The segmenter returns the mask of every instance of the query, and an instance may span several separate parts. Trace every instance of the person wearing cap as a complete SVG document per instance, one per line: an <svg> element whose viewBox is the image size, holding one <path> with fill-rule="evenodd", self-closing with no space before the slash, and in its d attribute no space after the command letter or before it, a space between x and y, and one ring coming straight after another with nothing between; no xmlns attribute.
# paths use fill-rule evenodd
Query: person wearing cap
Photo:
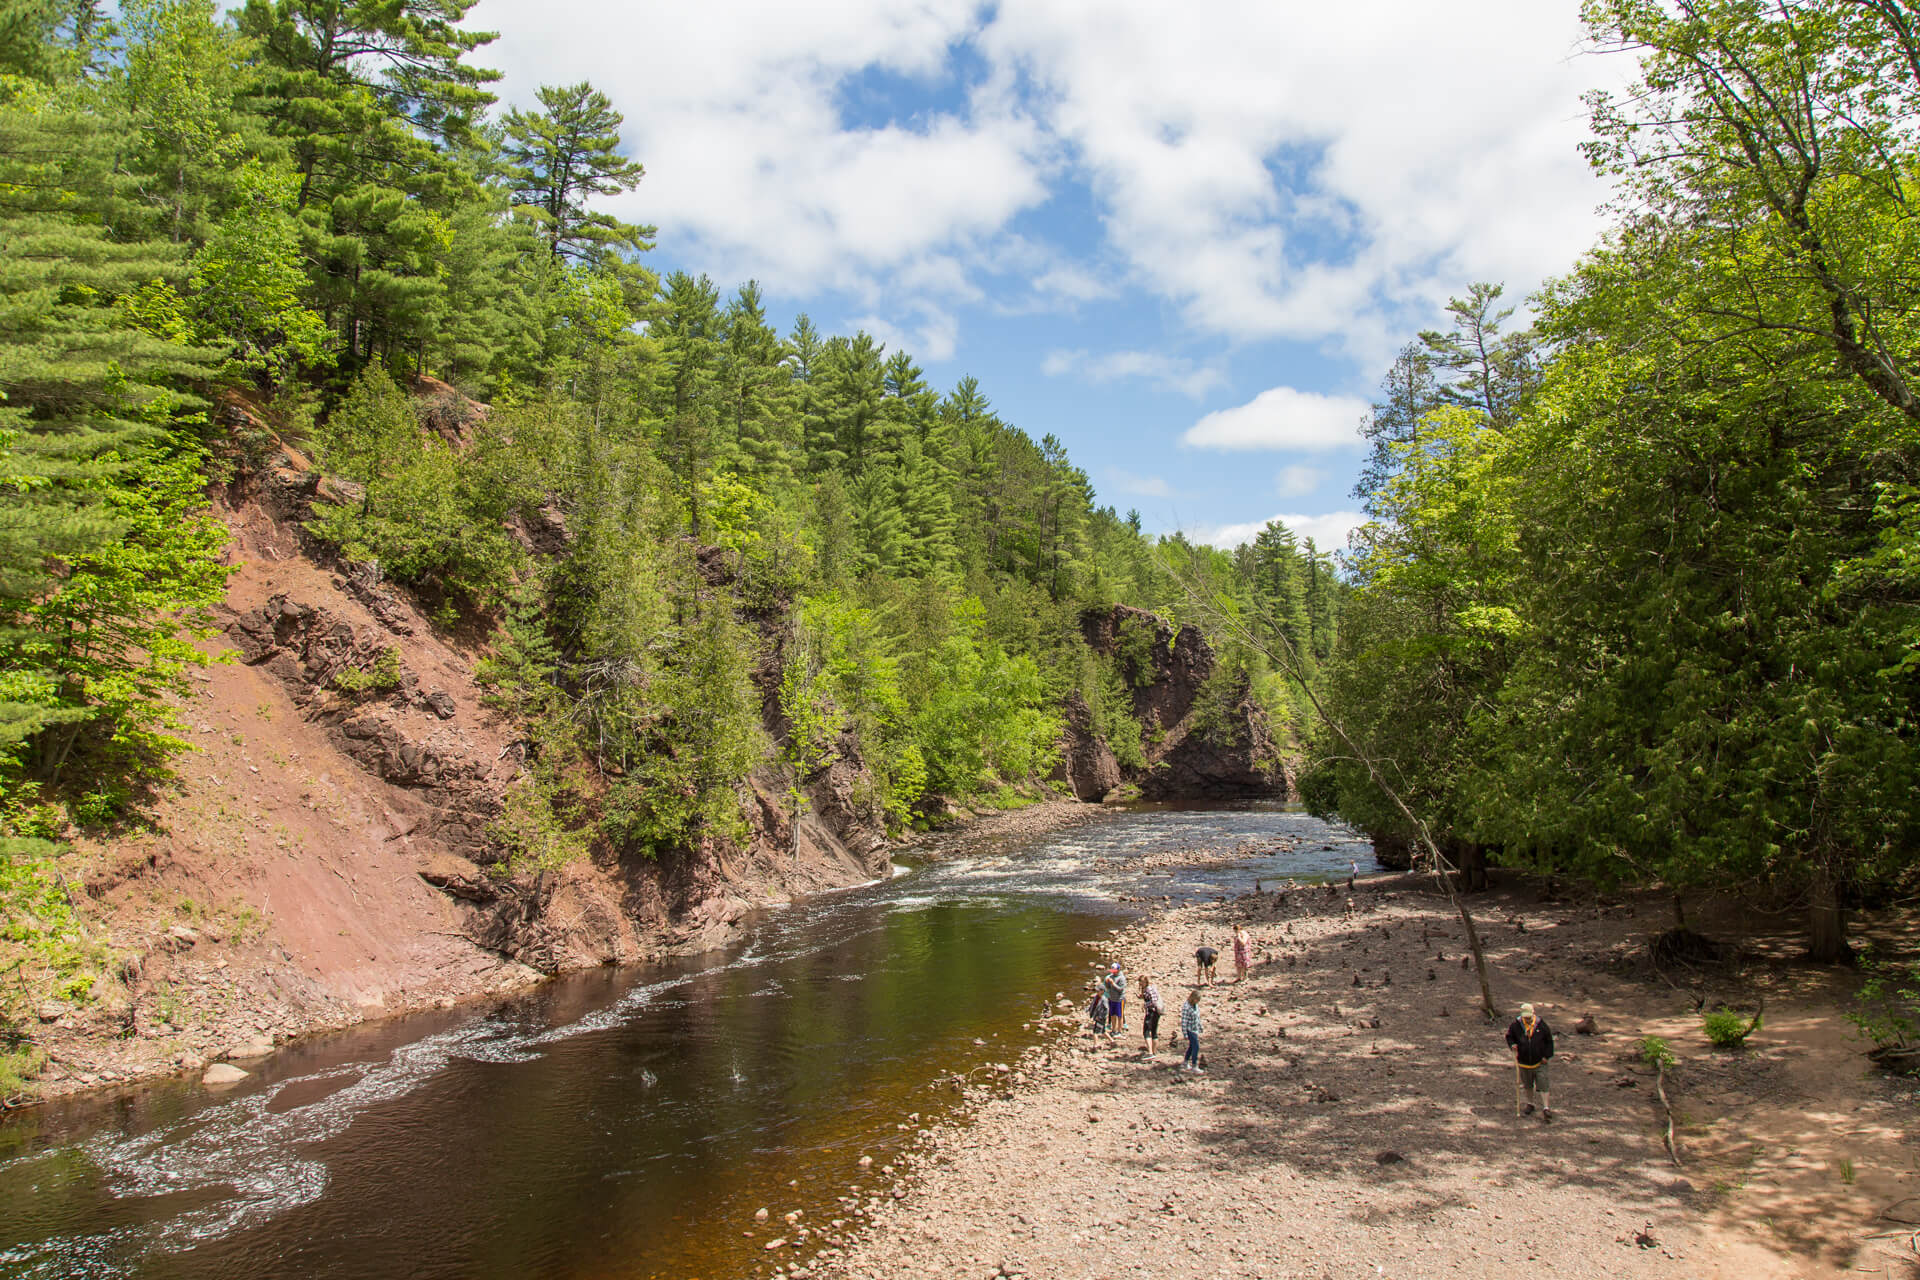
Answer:
<svg viewBox="0 0 1920 1280"><path fill-rule="evenodd" d="M1123 1007L1125 988L1125 978L1119 964L1115 962L1109 968L1102 982L1108 1002L1108 1020L1107 1031L1110 1038L1116 1036L1124 1030Z"/></svg>
<svg viewBox="0 0 1920 1280"><path fill-rule="evenodd" d="M1516 1064L1516 1115L1523 1116L1533 1113L1535 1108L1528 1095L1537 1095L1542 1122L1550 1122L1554 1116L1550 1103L1548 1064L1554 1053L1552 1033L1544 1020L1538 1018L1531 1003L1522 1003L1518 1016L1506 1030L1506 1043L1513 1051Z"/></svg>

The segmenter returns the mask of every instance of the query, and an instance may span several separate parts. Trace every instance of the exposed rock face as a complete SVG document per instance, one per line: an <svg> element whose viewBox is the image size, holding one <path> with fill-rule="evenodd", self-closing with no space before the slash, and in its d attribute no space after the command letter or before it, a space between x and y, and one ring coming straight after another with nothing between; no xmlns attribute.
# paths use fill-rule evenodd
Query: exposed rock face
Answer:
<svg viewBox="0 0 1920 1280"><path fill-rule="evenodd" d="M1197 627L1183 626L1177 632L1164 620L1146 611L1117 604L1106 610L1089 610L1080 618L1084 637L1096 652L1116 660L1132 694L1132 713L1142 727L1145 767L1124 771L1148 799L1166 800L1294 795L1291 772L1281 758L1264 711L1244 688L1235 693L1211 725L1202 725L1202 692L1216 667L1211 647ZM1069 706L1068 760L1075 760L1076 730L1071 702ZM1085 797L1073 763L1066 768L1077 793Z"/></svg>
<svg viewBox="0 0 1920 1280"><path fill-rule="evenodd" d="M486 834L486 828L500 814L505 782L489 761L478 760L461 727L445 724L459 712L455 698L443 689L422 693L419 680L388 637L368 626L357 627L328 609L299 603L277 593L261 606L235 616L227 632L246 664L263 666L278 679L309 717L327 725L343 751L376 777L413 793L425 807L402 835L431 837L441 846L481 865L499 859Z"/></svg>
<svg viewBox="0 0 1920 1280"><path fill-rule="evenodd" d="M1100 801L1124 781L1120 766L1107 742L1093 732L1091 710L1077 689L1070 693L1065 705L1066 724L1061 761L1051 776L1052 780L1067 782L1078 800L1090 802Z"/></svg>

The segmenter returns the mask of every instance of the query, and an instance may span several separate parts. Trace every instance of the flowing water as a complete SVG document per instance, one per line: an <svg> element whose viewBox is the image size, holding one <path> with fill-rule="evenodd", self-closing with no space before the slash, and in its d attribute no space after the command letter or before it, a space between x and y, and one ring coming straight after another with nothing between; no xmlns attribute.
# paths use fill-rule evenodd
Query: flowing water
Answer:
<svg viewBox="0 0 1920 1280"><path fill-rule="evenodd" d="M1130 897L1204 897L1250 889L1254 877L1342 875L1367 845L1296 810L1259 805L1209 810L1138 809L1051 835L926 862L879 884L819 897L756 919L735 948L671 965L579 974L482 1013L471 1009L400 1019L286 1049L226 1093L177 1082L26 1117L0 1128L0 1277L720 1277L750 1274L765 1256L745 1232L760 1205L820 1221L860 1175L860 1154L883 1164L911 1136L895 1128L911 1111L933 1116L954 1094L930 1087L941 1074L1012 1058L1038 1034L1023 1028L1057 991L1082 1001L1097 954L1082 946L1124 922ZM1228 868L1139 870L1125 856L1159 850L1232 848L1252 840L1259 852Z"/></svg>

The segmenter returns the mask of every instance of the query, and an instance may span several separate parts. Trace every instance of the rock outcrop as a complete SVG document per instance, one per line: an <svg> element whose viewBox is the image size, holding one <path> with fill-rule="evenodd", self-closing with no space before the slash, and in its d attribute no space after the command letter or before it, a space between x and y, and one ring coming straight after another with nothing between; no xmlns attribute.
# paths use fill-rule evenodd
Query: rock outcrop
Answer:
<svg viewBox="0 0 1920 1280"><path fill-rule="evenodd" d="M1082 614L1082 634L1091 648L1116 664L1131 693L1131 711L1141 728L1144 765L1122 769L1103 742L1096 749L1084 703L1075 694L1069 703L1063 770L1076 795L1105 794L1109 762L1123 781L1136 785L1145 798L1159 800L1216 799L1267 796L1294 797L1292 775L1275 742L1265 712L1247 689L1209 690L1217 662L1204 634L1190 624L1177 630L1157 615L1122 604Z"/></svg>
<svg viewBox="0 0 1920 1280"><path fill-rule="evenodd" d="M1097 803L1125 782L1121 768L1110 745L1094 732L1091 710L1077 689L1069 694L1065 704L1066 729L1062 745L1061 760L1051 775L1051 780L1067 783L1078 800Z"/></svg>

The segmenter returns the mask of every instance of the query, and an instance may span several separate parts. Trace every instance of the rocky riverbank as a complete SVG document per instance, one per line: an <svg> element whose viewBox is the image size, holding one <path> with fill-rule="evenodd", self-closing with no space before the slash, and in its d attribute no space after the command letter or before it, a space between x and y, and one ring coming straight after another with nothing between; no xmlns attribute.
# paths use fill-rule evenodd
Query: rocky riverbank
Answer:
<svg viewBox="0 0 1920 1280"><path fill-rule="evenodd" d="M1394 875L1363 880L1358 892L1267 894L1164 911L1116 933L1106 951L1138 976L1158 972L1174 1026L1199 936L1218 943L1237 919L1253 929L1256 963L1248 979L1201 988L1207 1072L1184 1075L1171 1051L1142 1057L1137 1007L1121 1042L1093 1038L1079 1012L1098 959L1062 982L1055 1014L1005 1072L955 1084L969 1099L954 1119L923 1132L914 1153L843 1201L845 1216L806 1247L771 1247L761 1273L843 1279L924 1276L1490 1277L1601 1276L1782 1278L1914 1273L1909 1237L1878 1215L1920 1196L1912 1086L1868 1072L1841 1016L1854 979L1794 962L1798 940L1751 931L1728 915L1721 936L1743 933L1743 961L1726 969L1667 981L1641 962L1655 907L1558 903L1517 882L1475 900L1502 1004L1532 1001L1556 1029L1553 1125L1516 1117L1502 1027L1481 1017L1456 918L1428 883ZM1708 1045L1693 1005L1765 995L1766 1024L1745 1050L1729 1053ZM1662 1035L1679 1058L1667 1084L1679 1117L1680 1167L1667 1156L1640 1039ZM1595 1034L1573 1031L1589 1015Z"/></svg>

